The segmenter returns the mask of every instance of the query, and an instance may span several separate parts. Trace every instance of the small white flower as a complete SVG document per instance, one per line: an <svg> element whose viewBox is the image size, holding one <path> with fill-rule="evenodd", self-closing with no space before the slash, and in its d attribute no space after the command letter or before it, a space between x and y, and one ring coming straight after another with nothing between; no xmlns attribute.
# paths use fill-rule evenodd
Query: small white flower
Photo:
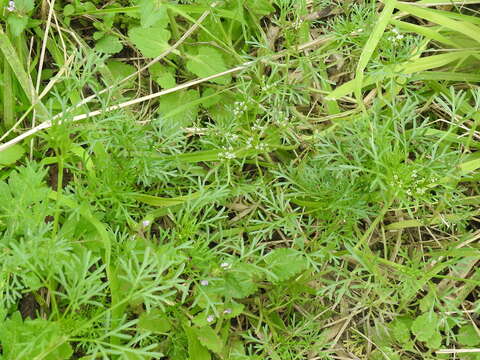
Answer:
<svg viewBox="0 0 480 360"><path fill-rule="evenodd" d="M223 314L231 314L232 313L232 309L228 308L229 309L225 309L223 312Z"/></svg>
<svg viewBox="0 0 480 360"><path fill-rule="evenodd" d="M208 286L209 285L209 281L207 280L201 280L200 283L202 286Z"/></svg>
<svg viewBox="0 0 480 360"><path fill-rule="evenodd" d="M145 228L149 226L151 222L149 220L145 220L143 221L142 222L142 227Z"/></svg>
<svg viewBox="0 0 480 360"><path fill-rule="evenodd" d="M232 159L236 158L236 155L232 152L224 152L219 154L220 157L226 159Z"/></svg>
<svg viewBox="0 0 480 360"><path fill-rule="evenodd" d="M255 147L256 150L263 151L267 149L267 148L266 144L261 143L256 146Z"/></svg>
<svg viewBox="0 0 480 360"><path fill-rule="evenodd" d="M224 262L220 264L220 267L224 269L226 269L230 267L230 264L228 262Z"/></svg>
<svg viewBox="0 0 480 360"><path fill-rule="evenodd" d="M15 2L12 0L10 1L9 2L7 9L8 11L12 12L16 10Z"/></svg>
<svg viewBox="0 0 480 360"><path fill-rule="evenodd" d="M206 319L208 323L212 323L213 322L215 318L214 315L210 315L206 317L208 318Z"/></svg>
<svg viewBox="0 0 480 360"><path fill-rule="evenodd" d="M359 33L361 33L365 30L361 28L357 29L358 34Z"/></svg>

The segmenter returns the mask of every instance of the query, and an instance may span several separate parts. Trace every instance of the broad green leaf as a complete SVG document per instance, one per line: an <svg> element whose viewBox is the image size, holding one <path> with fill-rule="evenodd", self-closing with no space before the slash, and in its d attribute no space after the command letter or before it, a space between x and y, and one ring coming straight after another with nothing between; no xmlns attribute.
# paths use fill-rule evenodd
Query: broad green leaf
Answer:
<svg viewBox="0 0 480 360"><path fill-rule="evenodd" d="M180 127L189 125L196 120L198 112L199 100L200 96L198 90L183 90L163 96L160 101L159 112L163 119L173 128L177 129Z"/></svg>
<svg viewBox="0 0 480 360"><path fill-rule="evenodd" d="M468 160L459 165L458 166L459 174L463 176L467 175L475 171L479 168L480 168L480 154L478 153L473 153L468 159Z"/></svg>
<svg viewBox="0 0 480 360"><path fill-rule="evenodd" d="M457 340L459 344L466 346L470 346L472 347L480 345L480 335L477 330L473 325L469 324L461 327L457 336Z"/></svg>
<svg viewBox="0 0 480 360"><path fill-rule="evenodd" d="M203 91L202 96L202 106L205 108L209 108L217 104L221 101L222 101L222 97L220 93L218 93L215 89L211 88L207 88Z"/></svg>
<svg viewBox="0 0 480 360"><path fill-rule="evenodd" d="M201 46L196 53L188 55L188 59L186 66L189 71L200 77L207 77L224 71L228 69L220 51L210 46ZM231 75L226 75L212 80L210 81L223 85L227 85L231 80Z"/></svg>
<svg viewBox="0 0 480 360"><path fill-rule="evenodd" d="M211 355L207 348L202 345L198 339L195 330L196 329L184 324L184 330L187 336L188 342L188 351L190 359L188 360L211 360Z"/></svg>
<svg viewBox="0 0 480 360"><path fill-rule="evenodd" d="M422 298L419 302L419 307L422 312L427 312L433 308L435 301L435 297L432 291L429 291L427 295Z"/></svg>
<svg viewBox="0 0 480 360"><path fill-rule="evenodd" d="M103 53L110 54L114 54L119 52L123 49L123 45L117 37L113 35L104 35L100 40L96 42L95 46L95 50L96 50Z"/></svg>
<svg viewBox="0 0 480 360"><path fill-rule="evenodd" d="M162 65L158 63L156 63L150 67L149 71L154 81L160 86L164 89L172 88L172 87L176 86L175 69L171 67Z"/></svg>
<svg viewBox="0 0 480 360"><path fill-rule="evenodd" d="M25 151L22 146L21 146L17 144L0 152L0 165L8 165L13 164L21 158L25 152Z"/></svg>
<svg viewBox="0 0 480 360"><path fill-rule="evenodd" d="M361 91L363 86L364 72L385 30L390 21L394 9L397 3L395 0L385 0L385 5L367 42L363 49L358 62L355 74L355 93L357 100L363 104Z"/></svg>
<svg viewBox="0 0 480 360"><path fill-rule="evenodd" d="M412 74L417 72L424 71L441 67L452 63L459 60L463 60L475 54L471 51L460 51L458 52L452 52L444 54L436 55L425 57L419 58L413 61L407 62L401 67L396 68L396 71L400 72L404 74Z"/></svg>
<svg viewBox="0 0 480 360"><path fill-rule="evenodd" d="M118 61L112 60L106 61L106 65L112 76L111 78L105 79L109 86L117 83L127 77L133 74L137 69L132 65ZM123 83L121 86L131 86L135 81L135 77L131 77L133 78Z"/></svg>
<svg viewBox="0 0 480 360"><path fill-rule="evenodd" d="M146 330L151 332L164 334L170 331L172 327L170 322L168 318L162 310L158 309L153 309L148 312L142 313L139 318L138 327L141 329Z"/></svg>
<svg viewBox="0 0 480 360"><path fill-rule="evenodd" d="M71 4L66 4L63 8L63 15L67 17L73 15L75 11L75 7Z"/></svg>
<svg viewBox="0 0 480 360"><path fill-rule="evenodd" d="M45 119L50 118L50 114L44 105L38 99L38 95L37 95L30 76L25 70L22 62L18 55L16 50L9 38L0 27L0 49L3 54L5 59L8 63L16 76L19 83L32 104L36 104L35 107L39 115Z"/></svg>
<svg viewBox="0 0 480 360"><path fill-rule="evenodd" d="M399 2L396 6L398 9L430 21L437 24L441 25L449 29L463 34L469 37L478 42L480 42L480 27L473 24L467 21L460 21L452 19L438 11L411 5L403 2Z"/></svg>
<svg viewBox="0 0 480 360"><path fill-rule="evenodd" d="M153 79L160 87L164 89L168 89L172 88L176 86L176 79L174 74L170 72L166 72Z"/></svg>
<svg viewBox="0 0 480 360"><path fill-rule="evenodd" d="M141 25L144 29L154 25L165 27L168 25L169 19L167 11L167 7L164 1L160 0L141 0L139 4Z"/></svg>
<svg viewBox="0 0 480 360"><path fill-rule="evenodd" d="M392 335L396 341L397 341L401 344L404 344L409 342L411 337L410 334L410 328L413 321L412 320L408 318L401 317L396 319L395 319L391 325L390 325L392 333Z"/></svg>
<svg viewBox="0 0 480 360"><path fill-rule="evenodd" d="M299 251L288 248L282 248L271 251L265 258L268 270L274 274L267 274L268 279L273 282L285 281L305 270L308 268L308 263L306 258Z"/></svg>
<svg viewBox="0 0 480 360"><path fill-rule="evenodd" d="M413 323L411 329L412 333L416 336L418 340L422 341L426 341L435 336L436 333L438 333L438 321L439 323L438 316L434 313L424 313L415 319Z"/></svg>
<svg viewBox="0 0 480 360"><path fill-rule="evenodd" d="M396 20L392 19L391 22L392 24L405 31L413 32L424 36L450 46L458 47L455 41L441 34L438 28L434 28L423 26L418 25L403 21Z"/></svg>
<svg viewBox="0 0 480 360"><path fill-rule="evenodd" d="M433 334L434 335L427 340L426 341L426 345L431 349L437 349L441 347L442 340L442 336L440 332L438 331L437 331Z"/></svg>
<svg viewBox="0 0 480 360"><path fill-rule="evenodd" d="M130 29L128 33L130 39L134 45L138 48L142 55L148 58L154 58L158 56L162 53L169 48L169 40L171 35L169 31L164 29L162 26L154 26L149 28L137 27Z"/></svg>
<svg viewBox="0 0 480 360"><path fill-rule="evenodd" d="M9 319L0 324L0 341L2 348L2 353L5 359L32 359L59 360L70 359L73 353L72 349L66 341L67 337L62 333L61 326L56 322L42 319L28 320L23 321L19 312L15 312Z"/></svg>
<svg viewBox="0 0 480 360"><path fill-rule="evenodd" d="M8 26L9 24L9 29L11 33L14 37L18 37L25 29L28 23L28 17L26 16L20 16L16 14L12 14L8 16L7 21Z"/></svg>
<svg viewBox="0 0 480 360"><path fill-rule="evenodd" d="M272 5L272 1L270 0L247 0L246 3L247 8L252 11L255 15L261 16L265 16L268 15L274 11L275 11L275 9Z"/></svg>
<svg viewBox="0 0 480 360"><path fill-rule="evenodd" d="M211 327L207 326L200 328L192 328L197 337L200 343L211 351L218 354L222 351L223 347L223 343L219 336L215 332Z"/></svg>
<svg viewBox="0 0 480 360"><path fill-rule="evenodd" d="M471 51L461 51L457 52L453 52L421 58L411 61L407 61L394 67L392 74L405 75L415 74L415 73L420 72L419 78L424 74L427 78L429 73L424 71L441 67L466 58L475 54ZM338 87L328 95L327 99L338 99L347 95L355 91L357 83L355 79L354 79ZM362 87L366 87L381 81L389 75L386 73L376 77L369 76L365 78L362 84ZM473 73L470 81L474 81L477 79L475 74ZM411 77L415 80L415 75ZM447 78L444 80L448 80L448 74Z"/></svg>
<svg viewBox="0 0 480 360"><path fill-rule="evenodd" d="M15 0L15 7L17 12L24 15L30 12L34 9L34 0Z"/></svg>
<svg viewBox="0 0 480 360"><path fill-rule="evenodd" d="M253 269L250 268L246 265L242 266L238 266L233 269L225 274L223 280L222 288L221 290L224 296L239 299L245 298L255 293L258 289L254 279Z"/></svg>

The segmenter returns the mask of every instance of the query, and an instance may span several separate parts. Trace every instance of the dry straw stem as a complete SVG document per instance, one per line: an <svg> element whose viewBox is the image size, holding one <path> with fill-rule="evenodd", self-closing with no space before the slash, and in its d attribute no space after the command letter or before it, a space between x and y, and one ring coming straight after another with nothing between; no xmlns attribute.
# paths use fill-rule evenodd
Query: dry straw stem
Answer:
<svg viewBox="0 0 480 360"><path fill-rule="evenodd" d="M480 348L475 348L477 349L444 349L436 351L437 354L457 354L476 353L480 353Z"/></svg>
<svg viewBox="0 0 480 360"><path fill-rule="evenodd" d="M74 122L89 118L144 102L200 84L226 75L244 70L258 62L254 60L225 71L206 77L181 84L173 88L164 90L118 104L101 109L89 112L75 116L67 121ZM55 122L55 120L61 117L65 117L66 113L64 112L57 115L50 120L44 122L31 129L11 140L5 143L0 145L0 152L18 143L26 138L51 127L55 123L62 123L62 120ZM333 36L327 35L301 45L296 50L300 52L323 44L333 39ZM283 51L270 57L273 60L279 59L287 55L287 51ZM107 91L110 87L101 91L100 93ZM81 104L77 104L73 109L77 108ZM81 102L83 105L88 98Z"/></svg>
<svg viewBox="0 0 480 360"><path fill-rule="evenodd" d="M48 39L52 18L54 8L55 0L52 0L52 2L47 1L49 8L48 16L41 50L38 70L35 90L37 95L39 93L43 69L44 62ZM36 112L33 108L32 127L33 129L36 124ZM30 160L33 155L34 139L32 139L30 145Z"/></svg>

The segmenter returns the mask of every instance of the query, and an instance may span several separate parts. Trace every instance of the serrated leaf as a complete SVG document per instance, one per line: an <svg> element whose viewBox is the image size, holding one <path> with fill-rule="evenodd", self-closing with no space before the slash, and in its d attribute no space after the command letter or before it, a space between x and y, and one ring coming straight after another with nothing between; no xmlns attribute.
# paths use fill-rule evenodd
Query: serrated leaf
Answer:
<svg viewBox="0 0 480 360"><path fill-rule="evenodd" d="M112 85L133 74L136 70L135 66L118 61L111 60L106 62L106 65L111 73L112 77L106 80L108 85ZM132 85L135 81L135 78L133 77L131 79L122 84L122 86Z"/></svg>
<svg viewBox="0 0 480 360"><path fill-rule="evenodd" d="M419 305L420 309L422 312L426 312L430 310L433 307L435 299L434 295L432 291L431 291L419 301Z"/></svg>
<svg viewBox="0 0 480 360"><path fill-rule="evenodd" d="M138 48L142 55L148 58L152 58L156 57L170 47L168 41L171 35L169 31L160 26L155 26L149 28L135 27L129 30L128 34L130 39L134 45Z"/></svg>
<svg viewBox="0 0 480 360"><path fill-rule="evenodd" d="M174 68L162 65L158 63L156 63L150 67L149 71L152 77L157 84L163 88L166 89L176 86L175 72Z"/></svg>
<svg viewBox="0 0 480 360"><path fill-rule="evenodd" d="M461 327L457 336L457 340L461 345L470 346L476 346L480 344L480 336L473 325L469 324L470 325L465 325Z"/></svg>
<svg viewBox="0 0 480 360"><path fill-rule="evenodd" d="M165 95L160 101L159 113L173 128L177 129L180 127L189 125L196 119L198 112L198 104L199 94L197 90L183 90L185 91L180 91L170 94Z"/></svg>
<svg viewBox="0 0 480 360"><path fill-rule="evenodd" d="M22 14L26 14L33 10L34 8L34 0L16 0L15 3L16 11Z"/></svg>
<svg viewBox="0 0 480 360"><path fill-rule="evenodd" d="M75 7L71 4L66 4L63 9L63 15L67 17L73 15L75 12Z"/></svg>
<svg viewBox="0 0 480 360"><path fill-rule="evenodd" d="M437 333L438 321L438 316L434 313L424 313L415 319L411 326L412 333L416 336L418 340L422 341L426 341L433 337Z"/></svg>
<svg viewBox="0 0 480 360"><path fill-rule="evenodd" d="M224 296L226 296L239 299L248 297L257 291L258 287L254 281L254 269L250 268L248 265L244 264L245 265L238 265L227 272L224 276L223 287L222 291Z"/></svg>
<svg viewBox="0 0 480 360"><path fill-rule="evenodd" d="M401 344L407 343L410 339L410 328L411 324L408 323L412 321L409 319L407 319L411 321L408 321L404 318L398 318L394 320L394 321L391 325L392 336Z"/></svg>
<svg viewBox="0 0 480 360"><path fill-rule="evenodd" d="M442 336L439 331L436 331L433 335L433 336L428 339L425 343L430 349L437 349L441 347L442 340Z"/></svg>
<svg viewBox="0 0 480 360"><path fill-rule="evenodd" d="M198 50L196 54L190 55L188 57L189 59L186 64L187 69L191 72L200 77L207 77L227 70L227 67L220 51L210 46L201 46ZM231 75L226 75L212 80L210 81L223 85L227 85L231 80Z"/></svg>
<svg viewBox="0 0 480 360"><path fill-rule="evenodd" d="M140 20L142 28L147 28L151 26L156 25L163 27L167 26L169 22L169 16L168 18L167 8L162 0L143 0L139 2L140 12Z"/></svg>
<svg viewBox="0 0 480 360"><path fill-rule="evenodd" d="M205 108L209 108L219 103L223 99L222 97L215 89L211 88L208 88L203 91L202 96L202 106Z"/></svg>
<svg viewBox="0 0 480 360"><path fill-rule="evenodd" d="M207 348L202 345L198 339L194 330L192 327L185 325L184 330L187 336L188 342L188 350L189 356L191 360L195 359L196 360L211 360L211 356Z"/></svg>
<svg viewBox="0 0 480 360"><path fill-rule="evenodd" d="M166 333L171 330L171 325L169 320L165 313L159 309L153 309L148 312L145 312L140 315L138 325L139 328L145 330L156 333Z"/></svg>
<svg viewBox="0 0 480 360"><path fill-rule="evenodd" d="M193 328L194 333L196 334L197 338L201 344L213 352L218 354L222 351L223 347L223 343L219 336L215 332L213 329L207 326L200 328Z"/></svg>
<svg viewBox="0 0 480 360"><path fill-rule="evenodd" d="M96 42L95 46L95 50L96 50L103 53L110 54L114 54L119 52L123 49L123 45L117 37L113 35L104 35L100 40Z"/></svg>
<svg viewBox="0 0 480 360"><path fill-rule="evenodd" d="M286 248L273 250L264 258L267 265L267 269L274 274L267 274L268 280L275 283L276 282L287 280L305 270L308 268L308 263L306 258L297 250Z"/></svg>
<svg viewBox="0 0 480 360"><path fill-rule="evenodd" d="M260 16L264 16L268 15L274 11L275 11L275 9L272 5L270 0L247 0L247 7L256 15Z"/></svg>
<svg viewBox="0 0 480 360"><path fill-rule="evenodd" d="M8 148L0 152L0 166L3 165L8 165L13 164L21 158L25 152L25 151L22 146L21 146L17 144Z"/></svg>

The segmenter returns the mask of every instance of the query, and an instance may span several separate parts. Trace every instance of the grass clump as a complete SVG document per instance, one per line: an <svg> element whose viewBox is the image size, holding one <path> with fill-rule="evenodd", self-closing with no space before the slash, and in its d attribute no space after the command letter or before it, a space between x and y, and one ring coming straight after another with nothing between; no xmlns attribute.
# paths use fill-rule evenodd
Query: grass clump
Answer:
<svg viewBox="0 0 480 360"><path fill-rule="evenodd" d="M5 4L0 35L1 66L0 225L0 359L234 359L479 359L478 193L480 97L478 68L480 23L476 1L431 2L319 1L252 0L240 1L79 1L67 2L19 0Z"/></svg>

